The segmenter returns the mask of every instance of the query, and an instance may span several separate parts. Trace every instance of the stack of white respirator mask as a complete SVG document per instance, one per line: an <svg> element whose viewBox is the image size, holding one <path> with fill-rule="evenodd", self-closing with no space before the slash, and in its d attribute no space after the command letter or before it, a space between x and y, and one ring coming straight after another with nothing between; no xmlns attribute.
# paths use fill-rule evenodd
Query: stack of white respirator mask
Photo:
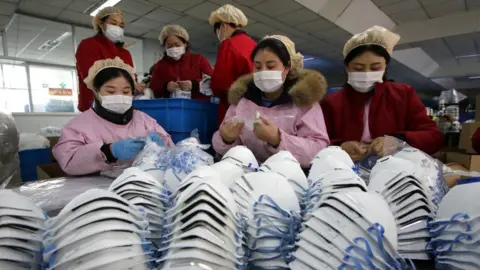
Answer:
<svg viewBox="0 0 480 270"><path fill-rule="evenodd" d="M148 222L144 211L118 195L109 191L97 189L91 189L79 195L66 205L57 216L47 220L43 243L44 247L43 254L43 259L49 269L53 270L72 269L80 270L95 269L109 270L120 269L145 270L152 269L154 250L150 250L150 244L146 239L148 235Z"/></svg>
<svg viewBox="0 0 480 270"><path fill-rule="evenodd" d="M42 262L41 258L42 242L42 238L45 228L45 216L41 209L27 198L9 190L0 189L0 269L10 269L14 270L21 269L41 269Z"/></svg>
<svg viewBox="0 0 480 270"><path fill-rule="evenodd" d="M231 191L222 181L220 176L212 167L204 166L196 169L188 175L172 195L174 206L165 212L164 223L165 234L163 240L164 246L160 249L161 257L157 261L160 265L160 269L187 269L191 270L198 269L243 269L245 265L243 242L243 231L238 209Z"/></svg>
<svg viewBox="0 0 480 270"><path fill-rule="evenodd" d="M148 229L149 233L146 239L154 244L153 247L160 248L162 245L163 225L163 218L168 207L169 207L170 199L169 193L158 180L148 173L136 167L126 169L110 186L109 191L116 193L133 205L141 210L146 214L146 219L148 222Z"/></svg>
<svg viewBox="0 0 480 270"><path fill-rule="evenodd" d="M331 193L322 197L322 202L312 214L309 220L303 224L304 228L299 235L296 245L296 250L293 255L294 259L289 265L291 270L342 269L409 269L411 265L402 258L397 250L397 236L395 220L386 201L376 193L351 191L347 192Z"/></svg>
<svg viewBox="0 0 480 270"><path fill-rule="evenodd" d="M370 182L368 187L370 191L376 192L385 198L396 221L398 237L398 248L400 253L405 257L411 259L426 260L430 259L429 252L425 249L430 237L426 226L429 219L433 218L435 213L435 206L433 202L434 198L428 187L428 182L423 178L421 178L422 172L418 170L417 164L409 160L395 156L388 156L378 160L376 164L372 169L370 175Z"/></svg>
<svg viewBox="0 0 480 270"><path fill-rule="evenodd" d="M458 181L456 186L451 189L442 200L440 204L434 220L428 224L429 231L432 239L428 246L433 249L433 253L435 257L436 269L456 269L469 270L480 269L480 200L477 198L480 193L480 178L472 178Z"/></svg>
<svg viewBox="0 0 480 270"><path fill-rule="evenodd" d="M354 164L352 160L346 152L337 146L330 146L320 151L314 158L311 163L311 167L308 178L309 187L306 194L304 216L305 221L309 219L313 213L327 197L330 194L356 191L361 192L367 191L367 187L365 183L356 172Z"/></svg>

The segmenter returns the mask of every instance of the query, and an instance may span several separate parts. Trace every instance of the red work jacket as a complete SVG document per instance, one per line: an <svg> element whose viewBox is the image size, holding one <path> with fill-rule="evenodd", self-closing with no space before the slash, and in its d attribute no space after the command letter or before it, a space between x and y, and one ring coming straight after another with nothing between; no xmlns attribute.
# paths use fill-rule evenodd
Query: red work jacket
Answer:
<svg viewBox="0 0 480 270"><path fill-rule="evenodd" d="M202 73L211 76L213 72L211 65L203 55L191 53L188 49L183 56L177 61L167 56L157 62L152 75L152 79L149 87L152 89L156 98L170 98L170 92L166 90L168 82L175 81L183 81L187 80L192 81L192 99L203 101L210 101L210 97L204 96L199 90L199 83L202 79Z"/></svg>
<svg viewBox="0 0 480 270"><path fill-rule="evenodd" d="M371 98L371 104L369 110L369 127L372 139L386 135L390 135L405 140L408 144L429 154L433 154L442 149L444 140L443 134L438 129L435 123L426 113L426 108L417 96L415 91L411 86L393 82L385 82L383 83L377 83L373 92L365 93L359 93L348 86L341 90L326 97L322 103L322 108L330 139L332 144L340 144L346 141L360 141L361 139L364 125L363 121L365 106Z"/></svg>
<svg viewBox="0 0 480 270"><path fill-rule="evenodd" d="M252 73L253 69L253 62L251 59L251 54L257 44L257 43L244 32L238 29L231 37L222 42L218 49L216 62L211 81L211 87L214 95L220 99L219 110L219 119L218 124L222 123L224 117L229 106L227 97L229 88L237 79L243 75Z"/></svg>
<svg viewBox="0 0 480 270"><path fill-rule="evenodd" d="M92 37L82 40L77 48L76 57L76 64L79 86L79 97L78 110L82 112L88 110L91 106L94 96L93 92L89 89L83 81L88 75L88 71L95 61L106 59L112 59L119 56L126 64L133 66L133 61L130 52L126 49L117 47L114 43L109 40L102 34L98 34Z"/></svg>

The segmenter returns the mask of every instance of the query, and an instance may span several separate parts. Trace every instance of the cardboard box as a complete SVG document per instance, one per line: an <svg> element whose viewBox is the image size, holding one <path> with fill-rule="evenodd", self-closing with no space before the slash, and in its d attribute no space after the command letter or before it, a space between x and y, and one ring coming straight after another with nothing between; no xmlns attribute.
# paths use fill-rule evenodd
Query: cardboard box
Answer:
<svg viewBox="0 0 480 270"><path fill-rule="evenodd" d="M466 153L472 153L472 154L476 153L474 149L472 148L472 144L471 139L475 132L480 126L480 122L474 122L470 123L466 123L462 125L462 130L460 135L459 148L466 151Z"/></svg>
<svg viewBox="0 0 480 270"><path fill-rule="evenodd" d="M54 156L52 151L54 146L58 143L59 139L59 137L47 137L48 141L49 139L50 144L51 156L52 162L56 162L56 160Z"/></svg>
<svg viewBox="0 0 480 270"><path fill-rule="evenodd" d="M60 167L58 163L53 163L49 164L37 165L37 170L38 180L42 180L55 178L66 177L67 175Z"/></svg>
<svg viewBox="0 0 480 270"><path fill-rule="evenodd" d="M447 152L447 162L450 163L457 163L468 169L472 171L480 171L480 155L475 155L464 153L453 152L449 152L448 154Z"/></svg>

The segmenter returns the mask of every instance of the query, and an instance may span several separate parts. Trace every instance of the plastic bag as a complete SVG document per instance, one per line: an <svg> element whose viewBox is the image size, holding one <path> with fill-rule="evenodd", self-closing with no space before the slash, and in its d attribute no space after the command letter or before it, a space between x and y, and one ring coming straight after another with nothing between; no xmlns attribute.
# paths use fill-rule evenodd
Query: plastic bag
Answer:
<svg viewBox="0 0 480 270"><path fill-rule="evenodd" d="M203 78L199 85L200 90L199 88L200 93L201 93L206 96L213 96L213 92L210 86L211 76L205 75L207 74L202 74L202 78Z"/></svg>
<svg viewBox="0 0 480 270"><path fill-rule="evenodd" d="M59 137L61 134L61 128L52 126L46 126L48 127L41 128L40 135L44 136L45 137Z"/></svg>
<svg viewBox="0 0 480 270"><path fill-rule="evenodd" d="M396 157L411 161L416 166L414 176L421 180L428 187L435 209L448 191L449 187L445 181L444 172L444 164L440 161L434 158L418 149L411 147L405 142L396 138L388 136L385 138L386 142L384 148L384 153L390 154Z"/></svg>
<svg viewBox="0 0 480 270"><path fill-rule="evenodd" d="M115 179L121 175L125 169L131 167L131 163L129 162L127 162L123 164L118 164L114 166L104 169L100 172L100 175L111 179Z"/></svg>
<svg viewBox="0 0 480 270"><path fill-rule="evenodd" d="M176 90L171 93L171 98L176 98L191 99L191 93L190 91Z"/></svg>
<svg viewBox="0 0 480 270"><path fill-rule="evenodd" d="M228 121L231 121L236 123L241 122L245 123L244 124L244 128L251 131L254 129L255 121L256 123L259 119L261 115L259 112L255 112L255 115L250 117L246 116L235 116ZM272 121L277 124L281 121L284 120L292 120L296 119L294 115L281 115L283 116L269 117L264 117Z"/></svg>
<svg viewBox="0 0 480 270"><path fill-rule="evenodd" d="M14 190L16 192L31 199L35 203L44 211L47 212L49 216L54 216L68 203L76 196L90 189L95 188L103 189L107 190L113 180L99 176L90 176L86 177L70 177L30 182L25 184Z"/></svg>
<svg viewBox="0 0 480 270"><path fill-rule="evenodd" d="M6 113L0 112L0 188L4 188L10 181L14 175L17 171L19 166L19 159L18 155L19 147L19 135L16 128L15 122L12 116Z"/></svg>
<svg viewBox="0 0 480 270"><path fill-rule="evenodd" d="M21 133L20 136L20 142L19 151L35 149L40 149L49 148L50 146L50 142L48 139L41 135L32 133Z"/></svg>
<svg viewBox="0 0 480 270"><path fill-rule="evenodd" d="M161 183L164 183L164 178L165 172L168 168L169 150L166 148L157 144L148 137L145 137L145 146L141 152L137 156L134 161L132 166L140 168L144 171L148 172L156 179Z"/></svg>
<svg viewBox="0 0 480 270"><path fill-rule="evenodd" d="M441 92L440 99L443 99L446 105L447 104L457 104L467 98L465 95L457 91L455 90L457 89L449 89L451 90L446 90Z"/></svg>
<svg viewBox="0 0 480 270"><path fill-rule="evenodd" d="M171 191L175 191L180 184L187 175L197 168L204 166L213 165L213 156L203 151L209 148L211 145L201 145L198 136L198 130L193 130L190 137L177 143L176 147L170 149L168 161L168 168L165 174L165 186Z"/></svg>
<svg viewBox="0 0 480 270"><path fill-rule="evenodd" d="M149 88L145 88L143 93L142 95L138 95L134 96L134 100L147 100L154 99L154 95L152 90Z"/></svg>

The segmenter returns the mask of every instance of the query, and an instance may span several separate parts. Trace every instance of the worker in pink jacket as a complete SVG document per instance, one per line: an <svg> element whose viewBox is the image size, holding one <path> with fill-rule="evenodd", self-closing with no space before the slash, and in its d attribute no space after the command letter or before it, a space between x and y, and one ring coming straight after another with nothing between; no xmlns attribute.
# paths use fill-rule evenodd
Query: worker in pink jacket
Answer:
<svg viewBox="0 0 480 270"><path fill-rule="evenodd" d="M303 56L295 51L295 46L291 40L283 36L267 36L255 47L251 57L254 63L254 75L244 75L234 83L230 89L228 95L230 106L220 128L213 136L213 147L218 154L223 155L231 148L238 145L245 145L254 153L260 163L281 150L290 151L297 159L304 168L308 168L310 162L318 152L329 145L329 140L319 102L325 94L327 85L324 77L319 72L303 69Z"/></svg>
<svg viewBox="0 0 480 270"><path fill-rule="evenodd" d="M100 60L95 62L84 81L89 89L93 91L95 95L94 105L88 110L77 116L62 129L60 140L53 150L54 155L62 169L69 175L82 175L94 173L113 166L119 163L131 161L144 148L144 142L141 138L147 136L159 144L169 147L173 145L170 135L152 118L143 113L132 108L133 93L135 78L135 73L132 67L124 63L119 57L112 59Z"/></svg>

